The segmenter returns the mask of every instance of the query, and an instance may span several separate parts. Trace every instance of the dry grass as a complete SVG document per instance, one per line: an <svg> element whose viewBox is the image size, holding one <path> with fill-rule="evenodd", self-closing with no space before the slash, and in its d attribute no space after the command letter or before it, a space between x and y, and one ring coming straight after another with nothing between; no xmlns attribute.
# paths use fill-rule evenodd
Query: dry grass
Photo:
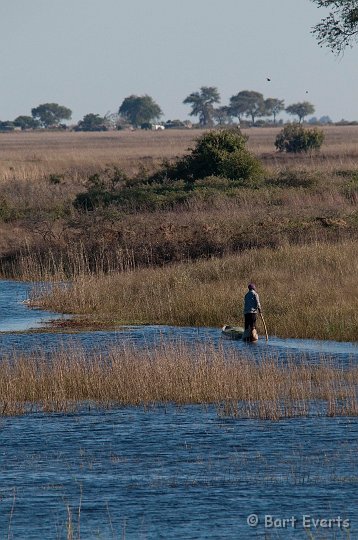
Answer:
<svg viewBox="0 0 358 540"><path fill-rule="evenodd" d="M133 176L143 166L150 170L157 168L163 159L183 155L200 134L202 130L168 130L164 132L58 133L20 133L0 134L0 254L12 255L29 246L30 251L52 249L63 254L80 241L85 245L88 253L98 250L99 245L109 246L109 252L126 251L125 260L134 253L134 265L153 264L169 260L174 261L224 253L245 246L279 245L297 240L309 243L315 239L334 239L355 234L357 219L356 207L358 198L356 183L340 173L355 171L358 155L358 126L326 127L326 143L319 155L288 156L276 153L273 145L278 128L254 128L245 131L249 136L248 146L264 161L268 180L284 170L294 171L297 177L317 176L317 184L307 189L269 184L259 189L240 189L228 197L207 186L199 190L186 206L174 211L142 212L134 215L100 216L83 216L77 214L72 205L75 195L84 190L84 183L90 174L102 171L108 166L117 165ZM51 174L58 178L58 185L50 181ZM89 238L98 245L88 245Z"/></svg>
<svg viewBox="0 0 358 540"><path fill-rule="evenodd" d="M34 300L46 308L67 313L90 314L129 324L167 324L193 326L220 326L224 324L241 322L242 300L249 280L256 281L261 298L269 333L284 337L291 337L356 341L358 334L358 301L357 286L358 264L358 243L347 241L338 244L314 244L307 246L285 246L276 250L268 249L251 250L218 259L117 273L91 275L79 274L67 288L55 284L50 291L34 290Z"/></svg>
<svg viewBox="0 0 358 540"><path fill-rule="evenodd" d="M50 174L70 173L74 181L90 171L96 171L110 164L116 164L121 166L131 175L138 169L139 162L153 166L165 158L170 159L183 154L192 146L195 139L202 134L202 130L169 130L162 132L149 132L140 130L132 132L83 133L59 132L53 133L45 132L0 134L0 183L8 179L39 180ZM358 156L358 126L329 126L323 128L326 138L322 151L318 156L287 156L275 153L274 140L281 128L253 128L242 131L249 136L248 147L272 166L286 162L306 163L310 168L318 166L325 168L344 164L353 166Z"/></svg>
<svg viewBox="0 0 358 540"><path fill-rule="evenodd" d="M0 195L9 194L11 185L22 196L33 195L33 201L39 203L40 186L44 197L51 196L52 187L47 184L50 175L63 176L61 186L57 187L56 198L71 196L80 190L83 182L88 176L112 165L120 166L130 175L135 175L142 166L152 171L165 159L172 159L187 152L188 148L192 147L196 138L202 134L203 130L168 130L164 132L149 132L140 130L132 132L128 131L100 133L53 133L45 132L0 134ZM281 169L287 166L330 172L334 169L356 169L358 154L358 126L332 127L325 127L326 141L319 155L288 156L276 152L274 146L275 138L280 128L254 128L242 131L249 137L248 148L262 159L269 170Z"/></svg>
<svg viewBox="0 0 358 540"><path fill-rule="evenodd" d="M129 174L134 174L138 169L138 164L152 166L159 163L165 158L173 158L184 153L201 131L174 130L165 132L149 132L140 130L135 132L127 131L120 132L90 133L59 132L53 133L45 132L0 134L0 184L7 180L38 181L45 178L50 174L66 174L75 182L94 172L112 164L120 165Z"/></svg>
<svg viewBox="0 0 358 540"><path fill-rule="evenodd" d="M43 352L30 356L17 355L10 358L3 358L0 367L0 415L24 414L33 411L56 412L66 412L88 407L144 406L151 407L160 404L173 403L178 405L191 404L215 404L220 414L238 417L277 420L283 418L321 414L331 416L355 416L358 412L357 394L358 368L351 366L344 370L331 364L328 359L323 359L319 365L311 365L304 361L281 364L273 358L264 358L257 362L239 356L233 351L225 352L210 345L190 347L178 343L158 346L150 350L136 351L128 347L114 348L101 353L88 355L84 350L69 349L54 353L49 359Z"/></svg>

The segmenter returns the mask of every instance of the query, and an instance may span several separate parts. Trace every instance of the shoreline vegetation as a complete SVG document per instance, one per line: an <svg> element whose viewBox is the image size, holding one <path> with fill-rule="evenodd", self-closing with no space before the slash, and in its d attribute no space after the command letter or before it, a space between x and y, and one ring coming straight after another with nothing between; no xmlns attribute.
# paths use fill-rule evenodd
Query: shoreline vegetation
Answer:
<svg viewBox="0 0 358 540"><path fill-rule="evenodd" d="M210 165L202 139L200 156L198 138L214 132L198 130L168 130L160 133L143 131L110 133L21 133L0 135L0 275L5 278L54 283L51 294L45 290L34 292L32 301L50 310L78 314L105 324L163 324L219 326L241 322L241 304L247 283L252 280L257 283L270 333L280 336L355 341L358 335L357 263L358 211L358 126L331 126L324 128L325 141L319 153L288 154L274 151L274 141L280 128L254 128L244 131L234 152L217 155ZM65 288L55 286L56 282L71 283ZM226 135L226 149L233 139ZM200 171L206 169L207 176L200 178Z"/></svg>
<svg viewBox="0 0 358 540"><path fill-rule="evenodd" d="M358 244L352 240L337 244L315 244L304 246L286 246L275 250L269 249L249 250L240 254L155 268L146 268L125 272L93 275L83 274L75 276L70 284L56 283L34 287L30 303L45 309L84 316L88 326L88 316L104 324L159 324L185 326L219 326L242 323L242 305L248 282L254 278L257 284L269 333L280 337L305 338L345 341L356 341L358 334L358 298L353 293L356 289L358 270ZM263 331L258 320L259 331Z"/></svg>
<svg viewBox="0 0 358 540"><path fill-rule="evenodd" d="M357 392L358 370L356 366L337 367L325 356L316 365L310 364L305 360L281 362L277 359L269 357L254 361L232 351L225 351L210 344L203 346L187 346L181 343L159 344L151 350L135 350L128 346L110 348L105 351L91 353L79 348L65 348L50 354L39 351L30 355L17 353L2 359L0 366L0 416L8 416L44 412L73 413L83 408L143 407L147 410L165 405L214 405L219 415L237 418L260 419L276 421L286 418L314 416L358 416Z"/></svg>

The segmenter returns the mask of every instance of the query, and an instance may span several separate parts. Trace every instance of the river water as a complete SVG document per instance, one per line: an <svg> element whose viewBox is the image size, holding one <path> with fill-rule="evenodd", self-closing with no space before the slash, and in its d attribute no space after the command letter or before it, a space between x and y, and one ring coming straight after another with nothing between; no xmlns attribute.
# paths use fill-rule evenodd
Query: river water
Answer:
<svg viewBox="0 0 358 540"><path fill-rule="evenodd" d="M149 411L131 407L108 410L86 410L73 414L35 414L0 419L0 538L29 539L60 539L71 538L94 539L240 539L343 538L358 539L358 490L357 449L358 423L356 418L296 418L277 422L219 417L214 407L188 406L183 407L161 406ZM30 351L40 347L51 351L69 341L93 350L124 341L148 347L158 342L179 340L191 343L211 340L214 345L222 341L219 329L160 327L127 327L114 332L86 332L74 335L43 332L32 334L18 332L32 328L39 328L45 319L54 315L37 310L30 310L24 305L30 285L4 281L0 283L0 331L1 353L16 349ZM358 344L270 338L267 344L262 340L254 346L225 340L225 347L236 347L255 357L268 353L280 358L304 356L314 362L326 354L337 364L357 363Z"/></svg>

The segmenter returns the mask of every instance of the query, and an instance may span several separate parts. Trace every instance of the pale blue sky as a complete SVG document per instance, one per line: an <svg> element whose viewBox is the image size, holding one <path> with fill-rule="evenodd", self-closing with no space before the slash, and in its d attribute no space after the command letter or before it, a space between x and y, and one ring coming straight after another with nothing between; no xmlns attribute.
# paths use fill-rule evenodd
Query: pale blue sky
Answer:
<svg viewBox="0 0 358 540"><path fill-rule="evenodd" d="M333 120L344 118L358 120L358 76L357 63L358 47L347 50L343 58L338 59L327 49L321 49L310 32L311 28L326 13L307 0L100 0L0 0L0 120L12 119L21 114L30 114L31 108L43 102L57 102L73 109L73 120L77 121L89 112L103 114L117 111L124 98L131 94L150 94L164 110L164 119L187 118L190 108L181 102L187 95L203 86L217 86L222 96L222 105L227 104L230 96L244 89L260 91L267 97L276 97L285 100L286 105L309 99L316 107L316 116L330 115ZM268 75L272 78L270 84L265 80Z"/></svg>

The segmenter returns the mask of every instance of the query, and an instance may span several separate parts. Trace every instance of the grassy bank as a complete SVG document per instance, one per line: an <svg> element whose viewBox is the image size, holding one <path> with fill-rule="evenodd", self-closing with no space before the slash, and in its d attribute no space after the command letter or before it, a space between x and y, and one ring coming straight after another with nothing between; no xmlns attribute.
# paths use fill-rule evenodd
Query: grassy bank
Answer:
<svg viewBox="0 0 358 540"><path fill-rule="evenodd" d="M274 140L279 128L245 130L248 137L248 149L258 157L265 170L260 182L246 183L213 176L196 180L193 190L180 179L154 184L147 181L149 173L157 170L163 160L182 156L202 132L198 130L176 130L159 133L137 131L133 132L92 134L76 133L29 133L1 134L0 165L0 271L3 276L31 278L32 269L42 266L45 272L53 273L60 264L68 276L79 271L96 271L152 265L222 255L244 249L323 241L337 242L358 236L358 192L357 153L358 127L325 127L326 139L319 155L285 155L274 151ZM91 176L98 174L100 183L108 184L97 193L106 203L90 212L82 211L74 205L80 194L86 194ZM114 193L109 188L113 180L104 172L108 167L117 168L127 174L128 180L118 184ZM79 270L72 252L84 254ZM33 273L32 278L41 277Z"/></svg>
<svg viewBox="0 0 358 540"><path fill-rule="evenodd" d="M198 130L175 130L162 133L134 132L91 134L62 133L4 134L0 154L0 276L31 280L73 280L70 292L56 288L39 300L46 308L125 323L146 323L220 326L225 323L241 323L241 304L247 281L254 280L258 284L270 333L286 337L306 337L322 339L356 340L358 333L356 292L358 219L358 171L356 166L358 127L332 127L325 128L326 139L320 154L288 155L274 151L274 141L279 128L248 129L248 148L260 161L260 174L235 176L245 159L231 162L226 153L228 179L209 171L204 179L200 175L208 161L190 161L192 169L183 168L184 176L170 176L174 157L183 155L202 133ZM158 177L158 168L164 159L169 161Z"/></svg>
<svg viewBox="0 0 358 540"><path fill-rule="evenodd" d="M214 404L220 414L238 417L277 420L284 418L314 414L333 416L355 416L358 412L357 394L358 370L354 366L344 370L332 366L327 358L317 365L310 365L303 360L282 365L276 359L266 358L257 363L236 354L215 349L209 345L192 348L177 344L158 346L152 350L136 351L128 347L110 349L104 353L88 355L84 350L69 349L54 353L50 360L42 353L31 356L17 356L2 360L0 367L0 415L24 414L35 411L54 412L67 412L86 407L144 406L151 407L160 404Z"/></svg>
<svg viewBox="0 0 358 540"><path fill-rule="evenodd" d="M258 287L269 332L282 337L291 337L356 341L358 334L358 298L356 292L356 277L358 273L358 246L356 242L347 241L339 244L315 244L304 246L285 246L276 250L270 249L251 250L218 259L206 260L157 268L150 268L105 275L78 275L69 287L54 286L51 292L34 290L34 301L49 309L63 312L90 315L129 324L167 324L193 326L218 326L242 322L242 301L248 281L254 280Z"/></svg>

